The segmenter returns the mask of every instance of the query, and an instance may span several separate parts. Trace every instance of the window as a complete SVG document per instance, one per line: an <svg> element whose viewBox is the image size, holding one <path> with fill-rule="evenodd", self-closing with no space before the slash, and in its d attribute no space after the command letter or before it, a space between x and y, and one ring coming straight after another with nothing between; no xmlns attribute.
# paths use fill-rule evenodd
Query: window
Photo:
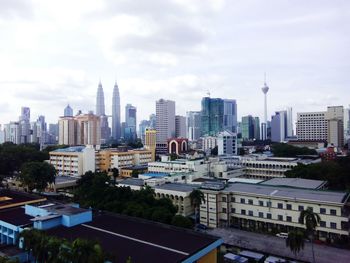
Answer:
<svg viewBox="0 0 350 263"><path fill-rule="evenodd" d="M324 221L320 221L320 227L326 227L326 222Z"/></svg>
<svg viewBox="0 0 350 263"><path fill-rule="evenodd" d="M326 214L326 209L324 208L320 208L320 214Z"/></svg>
<svg viewBox="0 0 350 263"><path fill-rule="evenodd" d="M249 216L253 216L254 215L253 211L249 210L248 212Z"/></svg>
<svg viewBox="0 0 350 263"><path fill-rule="evenodd" d="M235 197L231 197L231 202L235 202Z"/></svg>
<svg viewBox="0 0 350 263"><path fill-rule="evenodd" d="M292 222L292 217L291 216L287 216L286 219L287 222Z"/></svg>
<svg viewBox="0 0 350 263"><path fill-rule="evenodd" d="M298 208L299 211L303 211L304 210L304 206L299 205Z"/></svg>
<svg viewBox="0 0 350 263"><path fill-rule="evenodd" d="M278 205L277 205L279 209L283 209L283 203L278 203Z"/></svg>
<svg viewBox="0 0 350 263"><path fill-rule="evenodd" d="M337 224L333 222L332 223L331 221L330 226L332 229L336 229L337 228Z"/></svg>
<svg viewBox="0 0 350 263"><path fill-rule="evenodd" d="M241 203L245 203L245 199L243 198L241 198L240 201Z"/></svg>
<svg viewBox="0 0 350 263"><path fill-rule="evenodd" d="M246 215L246 210L242 209L241 212L242 215Z"/></svg>
<svg viewBox="0 0 350 263"><path fill-rule="evenodd" d="M253 205L253 200L252 199L248 199L248 203L251 205Z"/></svg>
<svg viewBox="0 0 350 263"><path fill-rule="evenodd" d="M259 217L261 218L265 217L264 216L263 212L259 212Z"/></svg>
<svg viewBox="0 0 350 263"><path fill-rule="evenodd" d="M235 208L231 208L231 213L235 213L236 212Z"/></svg>
<svg viewBox="0 0 350 263"><path fill-rule="evenodd" d="M259 203L260 206L264 206L264 202L260 200Z"/></svg>
<svg viewBox="0 0 350 263"><path fill-rule="evenodd" d="M267 213L267 215L266 213L267 219L272 219L272 217L271 213Z"/></svg>
<svg viewBox="0 0 350 263"><path fill-rule="evenodd" d="M273 206L272 205L271 201L267 201L267 206L269 207Z"/></svg>
<svg viewBox="0 0 350 263"><path fill-rule="evenodd" d="M337 214L335 209L330 209L330 214L332 215L336 215Z"/></svg>
<svg viewBox="0 0 350 263"><path fill-rule="evenodd" d="M283 215L278 215L278 219L279 221L283 221Z"/></svg>
<svg viewBox="0 0 350 263"><path fill-rule="evenodd" d="M226 197L222 197L222 202L226 202L227 201Z"/></svg>
<svg viewBox="0 0 350 263"><path fill-rule="evenodd" d="M310 209L313 213L313 207L307 207L307 209Z"/></svg>
<svg viewBox="0 0 350 263"><path fill-rule="evenodd" d="M222 212L225 213L227 213L227 209L226 208L222 208Z"/></svg>
<svg viewBox="0 0 350 263"><path fill-rule="evenodd" d="M292 210L292 205L291 204L287 204L286 207L287 210Z"/></svg>

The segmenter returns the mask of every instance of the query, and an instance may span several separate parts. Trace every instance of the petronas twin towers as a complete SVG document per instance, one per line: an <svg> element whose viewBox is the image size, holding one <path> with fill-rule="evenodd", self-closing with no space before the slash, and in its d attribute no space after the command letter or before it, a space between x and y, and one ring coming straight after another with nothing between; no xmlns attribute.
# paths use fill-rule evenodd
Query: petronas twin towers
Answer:
<svg viewBox="0 0 350 263"><path fill-rule="evenodd" d="M114 140L119 140L121 136L120 112L120 100L119 89L116 81L114 86L112 100L112 130L111 135ZM96 115L100 116L101 120L101 138L107 140L109 139L110 135L108 124L108 116L106 116L105 111L104 92L102 87L101 80L98 86L96 101Z"/></svg>

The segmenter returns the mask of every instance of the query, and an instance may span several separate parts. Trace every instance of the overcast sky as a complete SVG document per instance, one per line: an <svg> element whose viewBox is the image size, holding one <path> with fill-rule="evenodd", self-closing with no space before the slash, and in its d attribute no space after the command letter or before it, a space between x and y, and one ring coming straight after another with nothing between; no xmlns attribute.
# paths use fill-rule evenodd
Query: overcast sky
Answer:
<svg viewBox="0 0 350 263"><path fill-rule="evenodd" d="M177 114L183 115L189 110L200 110L200 101L209 90L212 97L236 99L238 104L238 117L249 114L263 116L263 95L261 91L265 71L270 89L268 96L268 114L291 105L294 112L325 110L327 105L343 105L347 107L350 103L350 1L346 0L289 0L207 0L108 0L104 1L90 0L0 0L0 123L5 123L18 118L21 106L30 106L32 120L41 114L46 116L48 122L56 122L68 102L76 110L95 110L95 100L98 82L100 78L105 92L106 113L111 114L111 99L114 82L117 78L120 90L123 121L125 104L131 103L137 107L139 121L155 111L155 101L160 98L175 100Z"/></svg>

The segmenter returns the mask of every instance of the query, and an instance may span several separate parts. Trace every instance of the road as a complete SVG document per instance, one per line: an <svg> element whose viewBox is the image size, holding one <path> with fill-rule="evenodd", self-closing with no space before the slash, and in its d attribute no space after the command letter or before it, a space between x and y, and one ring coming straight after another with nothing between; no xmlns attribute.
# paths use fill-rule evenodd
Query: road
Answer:
<svg viewBox="0 0 350 263"><path fill-rule="evenodd" d="M231 228L218 228L205 231L209 234L221 237L224 241L224 243L243 248L259 251L265 253L277 255L283 257L295 258L297 260L312 262L312 254L311 243L306 242L303 251L302 249L296 257L285 244L285 239L269 235L260 234ZM343 263L350 263L350 250L336 248L323 245L314 244L315 257L317 263L328 263L332 262Z"/></svg>

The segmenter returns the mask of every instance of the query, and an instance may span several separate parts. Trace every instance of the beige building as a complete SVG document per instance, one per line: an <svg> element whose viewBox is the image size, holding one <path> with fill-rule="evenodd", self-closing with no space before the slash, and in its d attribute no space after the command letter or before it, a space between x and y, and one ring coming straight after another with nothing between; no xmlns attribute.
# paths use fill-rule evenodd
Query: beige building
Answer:
<svg viewBox="0 0 350 263"><path fill-rule="evenodd" d="M103 171L109 171L114 168L122 168L134 166L145 165L152 161L152 151L148 150L139 150L123 151L119 151L116 149L103 149L98 152L96 156L96 163L98 170Z"/></svg>
<svg viewBox="0 0 350 263"><path fill-rule="evenodd" d="M342 147L344 144L344 110L343 106L333 106L327 108L327 111L325 115L325 118L327 122L327 140L329 144L331 144L336 147Z"/></svg>
<svg viewBox="0 0 350 263"><path fill-rule="evenodd" d="M87 114L82 114L72 117L61 117L59 121L59 144L72 146L77 145L92 145L96 146L101 144L101 134L100 117L90 113Z"/></svg>
<svg viewBox="0 0 350 263"><path fill-rule="evenodd" d="M156 145L156 130L152 129L146 129L145 134L145 143L144 147L148 150L152 151L152 161L155 161Z"/></svg>
<svg viewBox="0 0 350 263"><path fill-rule="evenodd" d="M342 236L349 236L349 209L348 202L349 194L344 192L335 192L319 190L295 188L291 187L256 184L240 183L234 183L226 187L221 184L204 185L201 190L205 196L205 203L201 204L200 211L200 222L205 225L210 227L231 226L256 230L287 232L295 228L306 228L303 224L299 223L299 216L301 211L310 207L320 216L321 220L320 224L316 229L317 237L322 239L329 238L333 239Z"/></svg>

